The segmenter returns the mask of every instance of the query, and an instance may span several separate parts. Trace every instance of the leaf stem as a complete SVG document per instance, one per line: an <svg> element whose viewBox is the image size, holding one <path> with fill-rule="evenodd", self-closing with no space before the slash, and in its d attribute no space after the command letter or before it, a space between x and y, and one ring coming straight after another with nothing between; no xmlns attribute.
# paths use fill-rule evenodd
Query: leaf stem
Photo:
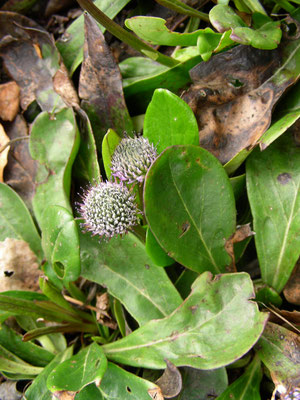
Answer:
<svg viewBox="0 0 300 400"><path fill-rule="evenodd" d="M165 65L169 67L173 67L179 63L178 61L168 56L162 54L129 32L124 29L104 14L100 9L95 6L91 0L77 0L80 6L85 10L98 22L102 25L112 34L125 43L126 43L143 54L154 60L159 63Z"/></svg>

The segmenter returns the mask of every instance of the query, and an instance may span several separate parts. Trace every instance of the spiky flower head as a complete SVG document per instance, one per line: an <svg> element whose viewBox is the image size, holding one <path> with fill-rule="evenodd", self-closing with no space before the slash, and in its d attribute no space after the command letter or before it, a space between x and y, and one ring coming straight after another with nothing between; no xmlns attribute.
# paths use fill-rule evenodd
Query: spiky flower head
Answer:
<svg viewBox="0 0 300 400"><path fill-rule="evenodd" d="M295 388L293 389L283 397L283 400L300 400L300 388Z"/></svg>
<svg viewBox="0 0 300 400"><path fill-rule="evenodd" d="M87 190L83 197L83 202L80 206L79 210L81 215L85 222L81 226L95 235L99 235L103 238L109 239L116 235L127 233L129 228L137 224L138 222L138 211L134 196L132 196L127 187L121 183L111 182L101 182Z"/></svg>
<svg viewBox="0 0 300 400"><path fill-rule="evenodd" d="M122 140L116 148L112 157L111 166L112 175L119 178L121 181L125 181L129 183L137 182L141 182L143 181L147 171L157 157L157 151L154 145L149 143L149 139L142 137L131 138L127 137Z"/></svg>

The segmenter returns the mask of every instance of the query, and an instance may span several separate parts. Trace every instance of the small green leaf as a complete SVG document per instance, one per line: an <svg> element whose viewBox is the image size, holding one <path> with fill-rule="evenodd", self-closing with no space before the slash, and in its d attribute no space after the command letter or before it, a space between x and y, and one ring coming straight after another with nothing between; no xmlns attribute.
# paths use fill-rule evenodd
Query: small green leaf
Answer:
<svg viewBox="0 0 300 400"><path fill-rule="evenodd" d="M161 247L173 258L185 266L197 272L209 270L215 273L225 272L231 260L224 247L226 241L233 233L235 229L235 219L236 215L233 191L229 180L219 161L207 151L198 146L171 146L160 155L147 173L145 184L144 199L145 215L151 230Z"/></svg>
<svg viewBox="0 0 300 400"><path fill-rule="evenodd" d="M95 140L92 129L90 120L84 110L80 109L76 111L79 113L80 121L80 146L75 161L74 160L73 172L75 176L86 180L92 182L101 182L101 175L98 161L97 150Z"/></svg>
<svg viewBox="0 0 300 400"><path fill-rule="evenodd" d="M112 363L108 363L108 367L104 375L99 388L92 384L84 388L80 393L76 395L75 400L87 400L85 399L94 400L114 400L118 399L123 400L150 400L149 390L158 388L155 384L124 370Z"/></svg>
<svg viewBox="0 0 300 400"><path fill-rule="evenodd" d="M147 254L144 246L135 236L130 233L123 238L118 237L113 238L108 242L103 242L99 243L99 239L95 237L93 238L88 234L80 234L80 242L82 266L82 275L83 277L106 287L110 293L120 301L141 326L153 318L161 318L168 315L181 304L181 298L163 269L155 266L150 258Z"/></svg>
<svg viewBox="0 0 300 400"><path fill-rule="evenodd" d="M300 356L299 335L283 327L272 323L268 323L260 339L255 347L258 354L262 361L267 367L271 373L272 378L276 386L279 385L283 385L287 390L291 387L295 387L299 385L299 360Z"/></svg>
<svg viewBox="0 0 300 400"><path fill-rule="evenodd" d="M157 146L158 154L169 146L181 144L190 144L199 145L199 140L198 125L194 114L189 106L184 101L174 94L167 90L163 89L157 89L154 93L152 100L147 109L144 122L144 136L149 139L150 142Z"/></svg>
<svg viewBox="0 0 300 400"><path fill-rule="evenodd" d="M51 261L53 267L58 277L64 280L66 283L74 281L79 277L81 268L80 265L79 239L78 235L77 226L72 214L67 210L60 206L50 206L44 212L41 220L42 236L42 242L44 251L48 260Z"/></svg>
<svg viewBox="0 0 300 400"><path fill-rule="evenodd" d="M262 377L262 372L260 359L256 356L251 363L246 369L245 373L233 382L216 400L261 400L260 393L260 384Z"/></svg>
<svg viewBox="0 0 300 400"><path fill-rule="evenodd" d="M191 33L184 33L174 32L170 30L166 27L166 20L156 17L137 16L129 19L125 20L125 24L127 28L131 29L135 34L144 40L152 44L160 45L173 46L194 46L197 44L197 40L199 31L195 31Z"/></svg>
<svg viewBox="0 0 300 400"><path fill-rule="evenodd" d="M143 57L129 57L118 64L122 75L123 81L123 86L127 86L128 84L140 79L150 76L158 74L165 71L169 70L169 68L154 61L150 59Z"/></svg>
<svg viewBox="0 0 300 400"><path fill-rule="evenodd" d="M288 280L300 254L300 235L299 231L300 219L300 194L299 190L300 180L300 150L289 135L284 135L263 152L256 149L248 160L246 166L247 190L254 221L253 226L256 233L255 238L256 247L263 281L280 293Z"/></svg>
<svg viewBox="0 0 300 400"><path fill-rule="evenodd" d="M53 116L45 112L39 114L33 123L32 128L29 147L32 158L39 161L40 165L38 169L36 181L37 187L33 202L33 207L35 215L40 224L43 212L51 205L59 205L72 212L69 200L70 187L71 183L71 168L79 147L79 136L74 113L72 109L64 109Z"/></svg>
<svg viewBox="0 0 300 400"><path fill-rule="evenodd" d="M124 87L124 93L126 100L126 102L133 115L145 113L146 108L151 100L154 90L158 88L165 88L171 90L172 92L176 92L187 84L191 82L191 78L188 71L203 60L200 55L199 55L185 61L173 67L159 73L155 73L154 75L145 77L131 83Z"/></svg>
<svg viewBox="0 0 300 400"><path fill-rule="evenodd" d="M230 31L222 33L218 33L209 28L207 28L199 32L197 43L198 50L204 61L208 61L210 58L213 52L219 52L227 47L232 46L234 43L232 39L230 39Z"/></svg>
<svg viewBox="0 0 300 400"><path fill-rule="evenodd" d="M43 367L49 363L53 359L54 355L46 350L35 344L30 342L22 342L22 336L18 334L6 325L2 324L0 327L0 345L4 347L7 350L13 353L20 358L25 361L36 366L39 366Z"/></svg>
<svg viewBox="0 0 300 400"><path fill-rule="evenodd" d="M114 152L114 151L120 142L122 138L112 129L109 129L105 135L103 139L102 146L102 157L106 175L106 176L108 180L111 176L111 172L110 168L111 164L111 159Z"/></svg>
<svg viewBox="0 0 300 400"><path fill-rule="evenodd" d="M60 40L58 40L56 44L63 59L64 63L72 75L77 68L82 62L83 58L84 32L84 17L85 16L81 15L70 25ZM113 1L109 0L96 0L95 5L99 8L110 18L114 18L129 2L129 0L117 0ZM105 32L105 28L99 24L100 28L103 33Z"/></svg>
<svg viewBox="0 0 300 400"><path fill-rule="evenodd" d="M52 394L48 389L46 384L48 376L52 370L63 362L71 357L73 352L73 347L69 347L64 351L58 354L44 369L34 380L26 391L25 394L25 400L52 400Z"/></svg>
<svg viewBox="0 0 300 400"><path fill-rule="evenodd" d="M40 261L41 261L43 254L41 244L41 240L28 209L21 198L6 184L0 183L0 223L1 227L0 236L0 240L4 240L7 238L13 238L27 242Z"/></svg>
<svg viewBox="0 0 300 400"><path fill-rule="evenodd" d="M212 279L211 273L205 272L194 282L190 296L184 301L182 305L166 318L158 320L152 320L126 337L115 342L102 346L106 356L113 361L132 366L159 369L165 368L165 358L177 366L189 366L201 369L215 369L229 364L241 357L256 343L262 332L268 315L259 312L256 304L248 299L253 297L253 286L250 277L245 273L219 275L216 279Z"/></svg>
<svg viewBox="0 0 300 400"><path fill-rule="evenodd" d="M246 45L250 45L256 48L268 50L277 48L280 42L282 34L280 27L280 21L272 21L269 17L265 16L264 17L260 16L260 24L258 29L249 28L245 22L234 12L232 8L224 4L219 4L212 8L209 14L210 20L212 24L218 31L222 33L226 31L231 30L230 38L234 41ZM262 17L264 21L261 21Z"/></svg>
<svg viewBox="0 0 300 400"><path fill-rule="evenodd" d="M94 343L81 350L75 355L60 364L51 371L47 380L47 387L52 392L67 391L76 392L80 390L91 383L95 382L97 386L99 385L107 367L107 360L101 348L98 344Z"/></svg>
<svg viewBox="0 0 300 400"><path fill-rule="evenodd" d="M0 371L15 374L34 375L38 375L43 369L44 368L33 366L25 362L21 359L0 345Z"/></svg>

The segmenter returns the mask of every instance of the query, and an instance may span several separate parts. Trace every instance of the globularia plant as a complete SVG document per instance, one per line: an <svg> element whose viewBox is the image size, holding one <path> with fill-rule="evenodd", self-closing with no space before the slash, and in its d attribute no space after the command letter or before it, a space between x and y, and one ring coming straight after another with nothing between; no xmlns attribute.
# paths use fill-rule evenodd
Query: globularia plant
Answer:
<svg viewBox="0 0 300 400"><path fill-rule="evenodd" d="M24 400L51 400L68 397L73 400L145 400L171 398L176 400L229 399L274 400L276 392L283 400L299 399L299 329L291 320L285 325L270 321L267 305L277 305L277 316L299 318L294 311L296 266L300 253L300 141L288 131L300 116L299 102L300 50L300 16L297 2L247 0L204 4L210 15L189 6L192 2L158 0L175 14L173 27L180 23L181 31L170 29L163 18L138 16L128 19L125 24L135 35L112 22L97 6L112 16L131 2L98 0L77 0L97 18L102 28L88 15L82 16L67 29L66 36L55 44L51 36L33 21L14 12L0 11L0 44L5 72L21 86L21 107L34 99L42 110L32 122L32 109L11 123L4 124L12 138L24 124L30 126L30 156L22 158L22 168L28 166L29 196L14 178L15 164L10 162L0 186L0 237L3 254L10 241L34 265L38 265L40 292L20 289L0 293L0 380L24 381ZM102 35L103 27L140 52L142 57L128 57L117 66ZM7 288L15 269L10 266L17 261L21 277L29 275L24 263L10 251L9 263L1 259L0 277ZM74 215L76 206L74 193L89 182L96 182L87 189L79 206L83 230ZM68 79L84 59L79 74L80 105ZM135 129L144 133L136 138L124 137L124 131L131 132ZM139 8L151 8L152 2L138 1ZM287 97L279 101L281 95L292 85ZM276 119L270 119L276 103ZM24 197L27 206L10 184ZM160 51L168 47L168 56ZM282 21L280 15L291 14ZM70 74L64 74L64 63ZM229 385L228 375L235 380ZM11 40L5 40L7 31Z"/></svg>

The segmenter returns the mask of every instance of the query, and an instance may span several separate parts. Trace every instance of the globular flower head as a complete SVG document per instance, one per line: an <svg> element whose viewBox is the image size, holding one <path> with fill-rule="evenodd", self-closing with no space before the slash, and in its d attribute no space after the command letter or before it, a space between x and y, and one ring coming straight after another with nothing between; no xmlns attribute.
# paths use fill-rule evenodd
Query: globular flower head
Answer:
<svg viewBox="0 0 300 400"><path fill-rule="evenodd" d="M94 186L91 186L86 192L83 197L83 203L80 204L79 211L85 222L81 226L95 235L99 235L103 238L109 239L116 235L127 233L129 228L137 224L138 222L138 211L134 196L132 196L127 187L121 184L114 182L102 182Z"/></svg>
<svg viewBox="0 0 300 400"><path fill-rule="evenodd" d="M283 400L300 400L300 388L295 388L293 389L283 397Z"/></svg>
<svg viewBox="0 0 300 400"><path fill-rule="evenodd" d="M147 171L157 157L157 151L153 144L150 144L147 138L142 137L128 138L123 138L116 148L112 157L111 166L112 175L119 178L121 181L125 181L129 183L137 182L141 182L143 181Z"/></svg>

